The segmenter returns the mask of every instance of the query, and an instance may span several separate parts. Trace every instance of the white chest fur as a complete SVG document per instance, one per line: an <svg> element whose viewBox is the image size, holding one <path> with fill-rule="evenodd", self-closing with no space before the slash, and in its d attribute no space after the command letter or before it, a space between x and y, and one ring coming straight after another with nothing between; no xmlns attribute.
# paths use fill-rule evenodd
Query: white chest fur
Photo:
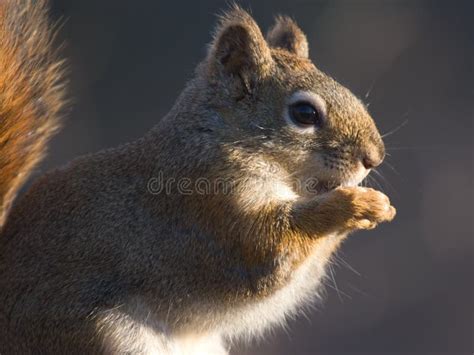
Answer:
<svg viewBox="0 0 474 355"><path fill-rule="evenodd" d="M222 326L221 331L223 336L230 339L241 338L247 340L264 335L265 331L277 326L284 326L287 318L293 316L304 307L320 298L319 291L322 279L325 274L325 267L333 251L335 245L344 236L336 235L332 235L326 237L320 241L311 255L293 274L289 283L284 287L265 299L238 309L228 310L222 320Z"/></svg>

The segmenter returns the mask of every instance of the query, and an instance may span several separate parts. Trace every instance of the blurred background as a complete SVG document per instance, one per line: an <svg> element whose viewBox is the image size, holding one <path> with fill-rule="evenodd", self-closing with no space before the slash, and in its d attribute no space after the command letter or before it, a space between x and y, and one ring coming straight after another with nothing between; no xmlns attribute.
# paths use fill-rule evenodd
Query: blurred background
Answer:
<svg viewBox="0 0 474 355"><path fill-rule="evenodd" d="M382 133L389 133L385 140L389 155L373 185L389 194L399 211L396 220L373 231L357 233L345 243L333 267L335 278L326 280L326 301L290 323L287 330L277 330L262 343L232 350L234 355L325 354L361 353L473 354L473 216L474 19L474 1L302 0L274 0L270 1L238 1L243 7L250 10L265 32L270 27L274 15L287 14L295 18L309 38L311 57L317 66L351 89L368 104ZM202 58L218 13L228 7L226 1L92 0L55 0L53 4L53 17L66 20L59 37L67 42L66 55L69 59L73 107L63 130L53 141L51 154L39 169L39 173L68 161L73 157L135 139L152 127L169 109Z"/></svg>

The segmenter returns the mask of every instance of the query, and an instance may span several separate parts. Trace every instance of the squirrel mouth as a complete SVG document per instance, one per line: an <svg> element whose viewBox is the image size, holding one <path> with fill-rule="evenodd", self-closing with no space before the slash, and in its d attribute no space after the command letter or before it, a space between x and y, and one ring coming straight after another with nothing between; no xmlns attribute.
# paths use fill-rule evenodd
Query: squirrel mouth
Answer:
<svg viewBox="0 0 474 355"><path fill-rule="evenodd" d="M313 179L313 180L306 184L306 191L312 194L323 194L335 189L338 187L344 185L340 182L334 181L324 181L316 179Z"/></svg>
<svg viewBox="0 0 474 355"><path fill-rule="evenodd" d="M315 179L306 186L307 192L314 194L323 194L331 191L339 187L345 186L350 187L357 186L361 182L355 181L352 179L343 181L334 179L335 180L319 180L315 178Z"/></svg>

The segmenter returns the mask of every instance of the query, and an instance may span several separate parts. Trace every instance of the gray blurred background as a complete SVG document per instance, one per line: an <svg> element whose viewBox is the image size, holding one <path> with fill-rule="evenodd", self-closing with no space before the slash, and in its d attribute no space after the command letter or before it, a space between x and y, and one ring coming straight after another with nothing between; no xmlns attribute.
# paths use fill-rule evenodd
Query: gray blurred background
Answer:
<svg viewBox="0 0 474 355"><path fill-rule="evenodd" d="M277 330L262 343L234 349L234 354L335 354L352 353L473 354L473 204L474 28L474 1L301 0L239 1L251 12L265 31L271 25L273 16L281 13L293 16L308 35L311 57L319 68L332 75L366 101L382 133L397 131L385 138L389 156L376 179L398 209L396 221L370 232L359 232L345 243L334 268L335 282L328 278L325 304L290 322L288 330ZM73 106L64 129L54 140L50 155L40 168L39 173L79 155L134 139L145 133L166 113L202 58L218 13L227 6L225 1L93 0L55 0L53 4L53 16L67 20L59 36L67 42L66 54L69 59Z"/></svg>

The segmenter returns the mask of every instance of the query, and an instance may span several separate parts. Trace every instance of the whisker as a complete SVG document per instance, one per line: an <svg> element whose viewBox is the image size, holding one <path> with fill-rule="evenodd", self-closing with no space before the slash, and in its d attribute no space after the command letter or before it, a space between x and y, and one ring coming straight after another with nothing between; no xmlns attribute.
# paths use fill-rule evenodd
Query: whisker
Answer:
<svg viewBox="0 0 474 355"><path fill-rule="evenodd" d="M429 150L444 149L448 149L450 148L449 146L443 147L445 146L389 146L387 147L386 145L386 149L389 150Z"/></svg>
<svg viewBox="0 0 474 355"><path fill-rule="evenodd" d="M373 169L374 173L378 175L389 187L398 197L399 195L399 194L397 190L394 187L383 175L383 174L376 169Z"/></svg>
<svg viewBox="0 0 474 355"><path fill-rule="evenodd" d="M275 129L261 126L253 122L252 121L251 125L261 130L275 131Z"/></svg>
<svg viewBox="0 0 474 355"><path fill-rule="evenodd" d="M387 161L386 160L382 163L385 164L395 173L400 176L400 173L396 170L394 166Z"/></svg>
<svg viewBox="0 0 474 355"><path fill-rule="evenodd" d="M361 276L361 275L356 269L351 266L348 262L338 255L334 255L332 256L344 265L351 271L355 273L356 275Z"/></svg>
<svg viewBox="0 0 474 355"><path fill-rule="evenodd" d="M363 291L353 285L354 284L348 283L348 286L353 290L360 294L369 298L374 298L374 297L366 292Z"/></svg>
<svg viewBox="0 0 474 355"><path fill-rule="evenodd" d="M334 285L334 290L337 292L340 302L343 302L343 298L341 297L341 293L342 294L350 299L352 298L347 294L343 292L340 290L339 289L335 279L334 272L332 265L328 265L328 268L330 276ZM330 285L327 286L331 287Z"/></svg>
<svg viewBox="0 0 474 355"><path fill-rule="evenodd" d="M344 299L341 296L341 295L348 298L348 299L352 299L352 296L351 296L347 293L343 291L337 289L333 286L329 284L324 285L334 290L338 293L338 296L341 302L343 303Z"/></svg>
<svg viewBox="0 0 474 355"><path fill-rule="evenodd" d="M399 125L397 127L386 133L381 136L383 138L385 138L397 132L398 131L408 123L409 121L410 120L406 119Z"/></svg>
<svg viewBox="0 0 474 355"><path fill-rule="evenodd" d="M374 87L377 80L377 78L375 78L370 85L368 90L364 96L365 99L368 99L372 91L372 90ZM368 108L368 105L367 106Z"/></svg>
<svg viewBox="0 0 474 355"><path fill-rule="evenodd" d="M375 185L378 189L382 191L384 190L382 186L376 179L374 176L367 176L368 179L369 177L369 181L375 184Z"/></svg>
<svg viewBox="0 0 474 355"><path fill-rule="evenodd" d="M342 303L342 298L336 282L335 279L334 273L332 265L328 265L329 273L330 271L330 276L332 280L334 287L338 295L338 297Z"/></svg>
<svg viewBox="0 0 474 355"><path fill-rule="evenodd" d="M268 139L268 136L262 135L261 136L249 137L241 140L237 140L232 142L225 142L224 145L227 146L233 145L237 144L254 140L261 140Z"/></svg>

